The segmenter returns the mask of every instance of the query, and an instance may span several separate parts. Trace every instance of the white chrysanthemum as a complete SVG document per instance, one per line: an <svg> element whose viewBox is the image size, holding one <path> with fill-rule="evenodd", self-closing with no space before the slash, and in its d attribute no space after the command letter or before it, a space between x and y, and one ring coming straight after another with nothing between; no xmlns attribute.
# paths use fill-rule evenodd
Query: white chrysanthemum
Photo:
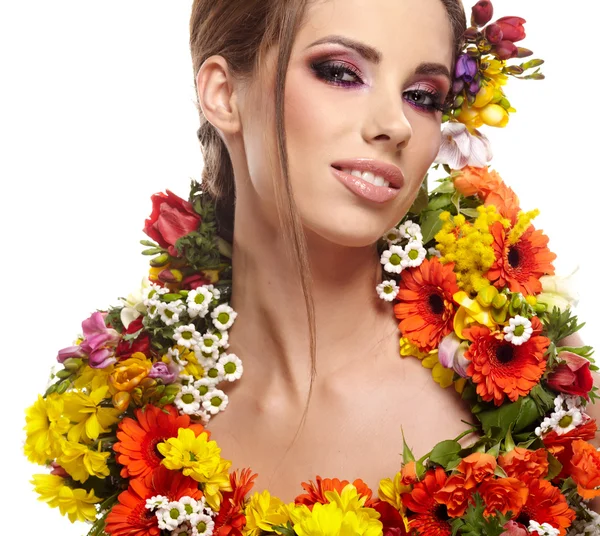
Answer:
<svg viewBox="0 0 600 536"><path fill-rule="evenodd" d="M179 377L179 382L183 385L193 385L195 381L195 378L191 375L184 374L180 374Z"/></svg>
<svg viewBox="0 0 600 536"><path fill-rule="evenodd" d="M394 300L399 292L399 288L395 280L385 280L376 287L377 292L379 297L384 300L390 302Z"/></svg>
<svg viewBox="0 0 600 536"><path fill-rule="evenodd" d="M384 270L389 273L393 273L400 274L403 269L402 262L405 258L406 254L404 250L401 246L395 245L391 245L388 249L383 252L380 258L380 263L384 265Z"/></svg>
<svg viewBox="0 0 600 536"><path fill-rule="evenodd" d="M190 519L189 522L192 527L192 532L193 536L211 536L213 533L215 524L213 520L210 516L203 513L199 513L197 514L193 514Z"/></svg>
<svg viewBox="0 0 600 536"><path fill-rule="evenodd" d="M406 255L401 264L403 268L413 267L417 267L421 265L426 257L427 252L420 241L415 241L410 242L404 249Z"/></svg>
<svg viewBox="0 0 600 536"><path fill-rule="evenodd" d="M150 299L144 302L147 312L147 316L152 319L158 317L160 313L159 307L162 302L158 299Z"/></svg>
<svg viewBox="0 0 600 536"><path fill-rule="evenodd" d="M209 308L214 296L212 292L205 286L201 286L194 289L189 292L186 300L188 313L192 319L198 316L204 318L208 312Z"/></svg>
<svg viewBox="0 0 600 536"><path fill-rule="evenodd" d="M146 500L145 508L152 510L165 507L169 503L169 499L167 497L160 495L156 495Z"/></svg>
<svg viewBox="0 0 600 536"><path fill-rule="evenodd" d="M566 536L600 536L600 514L592 511L583 504L581 506L590 518L589 522L584 519L578 519L574 521L569 530Z"/></svg>
<svg viewBox="0 0 600 536"><path fill-rule="evenodd" d="M217 366L217 361L214 361L212 365L205 367L205 374L204 379L212 384L213 386L223 381L223 376Z"/></svg>
<svg viewBox="0 0 600 536"><path fill-rule="evenodd" d="M190 415L194 415L200 409L202 402L202 398L198 389L195 388L194 385L186 385L181 387L174 400L175 405L184 413Z"/></svg>
<svg viewBox="0 0 600 536"><path fill-rule="evenodd" d="M186 520L187 515L186 514L185 507L177 501L173 501L168 503L165 507L161 508L155 513L158 520L158 525L161 530L174 530L177 526Z"/></svg>
<svg viewBox="0 0 600 536"><path fill-rule="evenodd" d="M208 354L212 354L214 351L214 349L219 347L219 340L217 336L211 333L207 333L202 336L200 342L200 346L201 352Z"/></svg>
<svg viewBox="0 0 600 536"><path fill-rule="evenodd" d="M421 227L416 223L415 224L412 220L408 220L399 227L399 231L402 237L407 239L410 241L417 241L422 242L423 236L421 231Z"/></svg>
<svg viewBox="0 0 600 536"><path fill-rule="evenodd" d="M219 346L215 346L208 352L203 351L201 346L199 345L193 348L194 353L196 358L201 366L205 369L212 367L218 359L219 355Z"/></svg>
<svg viewBox="0 0 600 536"><path fill-rule="evenodd" d="M201 378L193 382L194 387L199 392L201 397L207 394L209 390L213 388L214 382L209 379L205 378Z"/></svg>
<svg viewBox="0 0 600 536"><path fill-rule="evenodd" d="M222 391L218 389L211 389L207 394L203 396L203 400L202 404L204 409L213 415L218 413L226 408L228 404L228 398L226 394Z"/></svg>
<svg viewBox="0 0 600 536"><path fill-rule="evenodd" d="M162 321L165 325L169 326L174 324L180 321L180 315L186 311L186 307L184 303L180 300L176 300L172 302L160 302L158 305L158 311L160 315Z"/></svg>
<svg viewBox="0 0 600 536"><path fill-rule="evenodd" d="M402 235L397 227L393 227L385 233L383 237L388 243L388 245L392 245L396 244L400 242L402 238Z"/></svg>
<svg viewBox="0 0 600 536"><path fill-rule="evenodd" d="M180 326L175 329L173 337L176 343L177 344L184 347L189 349L197 345L200 341L201 335L195 328L194 324Z"/></svg>
<svg viewBox="0 0 600 536"><path fill-rule="evenodd" d="M541 436L551 431L555 431L559 435L563 435L568 433L584 422L584 415L580 407L573 407L566 410L562 407L558 408L550 416L545 418L540 425L535 430L536 435Z"/></svg>
<svg viewBox="0 0 600 536"><path fill-rule="evenodd" d="M519 346L528 341L533 333L532 323L528 318L518 315L509 319L509 325L503 328L505 334L504 339L514 345Z"/></svg>
<svg viewBox="0 0 600 536"><path fill-rule="evenodd" d="M214 309L211 314L213 321L214 326L219 330L225 331L229 329L232 325L236 317L237 317L237 313L227 304L221 304Z"/></svg>
<svg viewBox="0 0 600 536"><path fill-rule="evenodd" d="M530 520L528 529L530 534L536 533L540 536L559 536L560 530L556 529L551 525L547 523L543 523L541 524L533 520Z"/></svg>
<svg viewBox="0 0 600 536"><path fill-rule="evenodd" d="M188 496L185 496L180 498L178 502L184 506L186 513L186 519L189 519L192 514L202 512L204 506L203 502L200 502Z"/></svg>
<svg viewBox="0 0 600 536"><path fill-rule="evenodd" d="M220 290L215 287L211 284L208 285L205 285L204 289L205 288L211 292L213 296L213 300L219 301L221 294Z"/></svg>
<svg viewBox="0 0 600 536"><path fill-rule="evenodd" d="M220 330L212 333L218 338L219 342L219 346L224 349L227 349L229 346L229 335L228 331L222 331Z"/></svg>
<svg viewBox="0 0 600 536"><path fill-rule="evenodd" d="M216 366L220 374L224 380L231 382L240 379L243 373L243 367L241 359L234 354L224 354L218 362Z"/></svg>
<svg viewBox="0 0 600 536"><path fill-rule="evenodd" d="M430 247L427 251L428 253L431 257L435 256L436 257L441 258L442 255L441 252L434 247Z"/></svg>

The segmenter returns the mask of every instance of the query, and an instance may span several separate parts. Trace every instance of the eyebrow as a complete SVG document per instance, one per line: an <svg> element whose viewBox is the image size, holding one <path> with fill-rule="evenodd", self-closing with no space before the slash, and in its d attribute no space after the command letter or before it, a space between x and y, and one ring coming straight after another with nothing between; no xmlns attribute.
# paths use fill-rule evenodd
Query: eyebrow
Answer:
<svg viewBox="0 0 600 536"><path fill-rule="evenodd" d="M354 50L367 60L377 65L382 61L382 53L375 48L363 43L341 35L330 35L319 39L309 45L307 49L323 43L332 43L341 45ZM446 77L452 83L452 77L447 67L441 63L431 62L423 62L416 67L415 74L422 75L441 75Z"/></svg>

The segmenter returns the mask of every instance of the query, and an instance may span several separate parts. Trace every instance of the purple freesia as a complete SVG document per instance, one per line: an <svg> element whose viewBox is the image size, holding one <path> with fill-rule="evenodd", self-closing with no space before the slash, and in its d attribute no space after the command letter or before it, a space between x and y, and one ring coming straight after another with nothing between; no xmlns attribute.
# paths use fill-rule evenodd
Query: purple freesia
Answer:
<svg viewBox="0 0 600 536"><path fill-rule="evenodd" d="M469 83L473 81L474 77L477 72L477 63L475 59L471 57L467 54L462 54L458 59L456 63L456 69L455 73L457 78L462 78L464 81Z"/></svg>
<svg viewBox="0 0 600 536"><path fill-rule="evenodd" d="M178 378L179 374L179 367L176 363L172 362L167 365L166 363L162 362L157 362L153 364L151 369L148 375L150 378L161 379L164 384L169 384L174 382Z"/></svg>
<svg viewBox="0 0 600 536"><path fill-rule="evenodd" d="M72 357L88 357L89 365L93 368L104 368L116 362L114 351L120 339L120 335L116 330L106 327L103 314L99 312L95 312L87 319L82 322L82 327L84 339L79 346L72 346L60 350L57 357L58 361L62 363L66 359Z"/></svg>

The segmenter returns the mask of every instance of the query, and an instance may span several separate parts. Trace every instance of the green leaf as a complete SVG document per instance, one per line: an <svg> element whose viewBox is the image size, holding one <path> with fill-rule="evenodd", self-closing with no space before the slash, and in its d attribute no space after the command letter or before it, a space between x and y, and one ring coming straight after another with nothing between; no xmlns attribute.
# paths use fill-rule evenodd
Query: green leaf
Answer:
<svg viewBox="0 0 600 536"><path fill-rule="evenodd" d="M281 534L285 536L296 536L295 532L294 532L292 524L288 521L286 525L273 525L272 527L273 531L279 534Z"/></svg>
<svg viewBox="0 0 600 536"><path fill-rule="evenodd" d="M453 194L441 194L433 196L427 207L427 210L432 211L440 209L446 209L452 204L452 200Z"/></svg>
<svg viewBox="0 0 600 536"><path fill-rule="evenodd" d="M446 440L437 444L433 449L429 457L429 461L440 465L445 468L449 464L459 457L458 455L462 448L459 442L452 440Z"/></svg>
<svg viewBox="0 0 600 536"><path fill-rule="evenodd" d="M584 358L588 359L593 355L594 351L593 347L589 346L577 347L571 347L565 346L563 347L557 347L556 349L558 354L562 351L566 351L574 353Z"/></svg>
<svg viewBox="0 0 600 536"><path fill-rule="evenodd" d="M455 192L455 188L453 182L450 180L444 179L442 183L430 193L435 194L452 194Z"/></svg>
<svg viewBox="0 0 600 536"><path fill-rule="evenodd" d="M466 208L461 208L460 210L461 214L462 214L470 218L476 219L480 214L476 209Z"/></svg>
<svg viewBox="0 0 600 536"><path fill-rule="evenodd" d="M560 474L563 466L558 460L557 458L547 451L547 454L549 466L549 470L548 474L545 478L550 481Z"/></svg>
<svg viewBox="0 0 600 536"><path fill-rule="evenodd" d="M404 464L408 463L411 461L415 461L415 457L412 451L408 446L406 442L403 430L402 428L401 433L402 431L403 445L403 453L402 455Z"/></svg>
<svg viewBox="0 0 600 536"><path fill-rule="evenodd" d="M427 211L423 212L421 226L421 231L423 235L423 245L428 244L442 228L444 222L438 218L443 211L442 208L434 211Z"/></svg>
<svg viewBox="0 0 600 536"><path fill-rule="evenodd" d="M540 417L544 414L539 411L538 407L531 397L523 397L512 403L506 403L498 408L480 412L477 416L482 425L484 433L488 434L496 440L500 440L504 439L512 423L515 432L520 432L535 422Z"/></svg>

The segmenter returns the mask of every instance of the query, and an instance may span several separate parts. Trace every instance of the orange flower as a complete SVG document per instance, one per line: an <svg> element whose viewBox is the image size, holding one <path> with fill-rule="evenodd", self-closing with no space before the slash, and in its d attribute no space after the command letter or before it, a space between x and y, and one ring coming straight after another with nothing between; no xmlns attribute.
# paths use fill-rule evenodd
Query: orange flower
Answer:
<svg viewBox="0 0 600 536"><path fill-rule="evenodd" d="M541 448L534 451L520 447L516 447L507 453L498 457L499 464L509 477L518 478L525 482L534 479L544 478L548 473L549 467L546 450Z"/></svg>
<svg viewBox="0 0 600 536"><path fill-rule="evenodd" d="M496 469L497 463L495 457L489 454L479 452L475 452L463 459L458 466L457 470L464 474L466 479L470 486L473 486L482 482L493 475Z"/></svg>
<svg viewBox="0 0 600 536"><path fill-rule="evenodd" d="M495 257L494 263L485 275L498 289L503 289L507 284L512 292L520 292L525 295L531 295L541 293L543 289L539 278L545 275L551 275L555 273L552 261L556 258L556 254L550 251L547 246L549 239L541 230L536 230L532 224L513 245L509 244L508 238L511 228L505 229L501 222L494 222L489 228L494 239L493 246Z"/></svg>
<svg viewBox="0 0 600 536"><path fill-rule="evenodd" d="M316 484L312 481L301 483L302 487L308 492L297 496L294 501L296 505L304 504L311 510L315 503L327 504L329 501L325 496L325 492L330 491L336 491L341 492L350 482L346 480L323 478L316 476ZM358 495L367 498L365 506L369 507L373 504L372 497L372 491L360 478L351 483L357 490Z"/></svg>
<svg viewBox="0 0 600 536"><path fill-rule="evenodd" d="M106 517L106 523L105 532L113 536L159 536L161 532L159 528L156 516L146 508L146 500L156 495L163 495L171 501L179 500L182 496L188 496L198 500L202 497L202 493L198 488L198 483L191 478L185 476L180 472L173 472L161 466L155 474L150 486L146 486L143 480L137 479L130 481L129 488L121 493L118 497L118 502Z"/></svg>
<svg viewBox="0 0 600 536"><path fill-rule="evenodd" d="M254 481L258 475L254 473L249 469L245 469L230 474L230 482L232 490L223 492L223 500L217 516L214 519L215 524L214 531L215 536L242 536L242 530L246 523L246 518L243 512L244 500L254 485Z"/></svg>
<svg viewBox="0 0 600 536"><path fill-rule="evenodd" d="M498 509L505 515L510 510L514 515L518 516L528 497L528 486L516 478L498 478L496 479L487 479L479 486L478 491L482 498L486 506L484 513L485 516L494 515Z"/></svg>
<svg viewBox="0 0 600 536"><path fill-rule="evenodd" d="M435 500L439 503L446 506L449 517L459 517L464 515L475 487L474 483L470 481L462 474L456 474L449 477L444 486L434 496Z"/></svg>
<svg viewBox="0 0 600 536"><path fill-rule="evenodd" d="M455 307L453 303L453 296L459 289L453 269L455 264L451 263L443 265L436 256L430 260L425 259L420 266L404 270L401 277L399 293L397 298L399 302L394 307L395 316L400 320L399 328L404 336L423 352L428 352L437 347L442 339L453 330L453 320L455 312Z"/></svg>
<svg viewBox="0 0 600 536"><path fill-rule="evenodd" d="M566 478L571 472L571 462L573 455L572 442L578 439L583 440L594 440L597 430L596 420L591 419L565 434L560 435L553 430L542 438L545 446L552 455L556 457L563 467L557 478L562 479Z"/></svg>
<svg viewBox="0 0 600 536"><path fill-rule="evenodd" d="M488 402L493 400L495 405L501 405L506 395L513 402L521 396L527 395L531 390L538 383L546 368L546 361L544 355L550 343L548 338L540 335L543 327L538 317L534 316L531 320L533 331L529 340L518 346L504 340L504 334L500 332L493 332L485 326L474 325L463 330L463 335L472 342L464 355L470 362L467 368L467 374L477 386L476 390L483 400Z"/></svg>
<svg viewBox="0 0 600 536"><path fill-rule="evenodd" d="M402 466L401 472L401 483L406 486L409 486L419 481L416 472L416 461L411 461Z"/></svg>
<svg viewBox="0 0 600 536"><path fill-rule="evenodd" d="M172 437L177 437L179 428L189 428L193 430L196 436L203 432L210 434L201 424L191 424L189 415L179 415L175 407L169 405L161 409L149 404L143 409L135 409L135 419L127 417L119 423L117 435L119 441L113 446L113 450L118 453L116 457L118 463L124 466L121 470L121 476L125 478L140 478L145 479L146 486L150 485L153 473L161 464L162 457L156 448L157 444L162 442Z"/></svg>
<svg viewBox="0 0 600 536"><path fill-rule="evenodd" d="M422 481L418 482L410 493L402 493L402 502L408 508L407 515L411 532L415 531L422 535L433 536L450 536L452 532L446 507L445 505L440 503L434 498L435 494L445 486L447 480L447 476L444 470L440 467L435 467L437 469L428 471Z"/></svg>
<svg viewBox="0 0 600 536"><path fill-rule="evenodd" d="M122 391L130 392L148 375L152 367L152 363L143 353L137 352L129 358L119 363L108 377L108 382L111 393L116 393Z"/></svg>
<svg viewBox="0 0 600 536"><path fill-rule="evenodd" d="M529 492L527 500L516 521L528 526L530 520L534 520L541 524L547 523L560 530L560 536L564 536L567 529L575 518L575 512L570 508L563 494L548 481L539 479L532 479L528 484Z"/></svg>
<svg viewBox="0 0 600 536"><path fill-rule="evenodd" d="M600 452L592 445L586 441L576 440L572 442L573 453L573 457L571 461L571 476L577 485L577 490L580 496L587 500L600 495L600 489L594 489L600 487Z"/></svg>

